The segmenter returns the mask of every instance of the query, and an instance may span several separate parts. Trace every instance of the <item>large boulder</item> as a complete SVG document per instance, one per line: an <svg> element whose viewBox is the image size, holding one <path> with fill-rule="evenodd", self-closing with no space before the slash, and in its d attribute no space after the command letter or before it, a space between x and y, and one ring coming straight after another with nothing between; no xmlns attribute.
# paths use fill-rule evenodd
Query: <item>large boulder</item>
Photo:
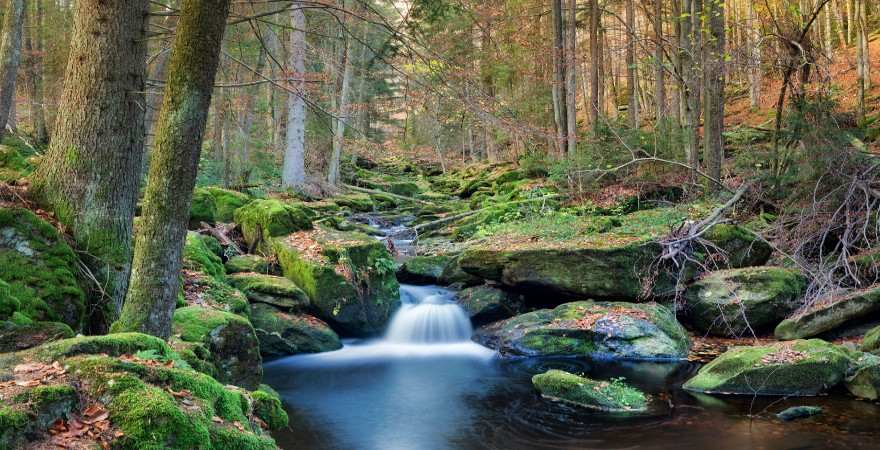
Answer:
<svg viewBox="0 0 880 450"><path fill-rule="evenodd" d="M206 274L201 272L184 269L182 273L183 282L180 302L180 306L199 306L208 307L248 317L250 308L247 297L242 292L226 283Z"/></svg>
<svg viewBox="0 0 880 450"><path fill-rule="evenodd" d="M310 315L298 313L288 313L268 304L253 304L251 319L260 343L260 349L263 356L271 357L331 351L342 347L339 337L326 323Z"/></svg>
<svg viewBox="0 0 880 450"><path fill-rule="evenodd" d="M251 324L245 317L211 308L196 306L188 306L175 310L173 317L172 334L184 342L200 345L207 349L216 368L216 378L221 382L233 384L249 389L255 389L259 386L262 376L262 362L259 349L259 342Z"/></svg>
<svg viewBox="0 0 880 450"><path fill-rule="evenodd" d="M265 303L288 310L295 309L303 309L308 306L309 300L305 293L294 282L287 278L250 272L251 273L237 273L228 276L229 282L244 293L251 302Z"/></svg>
<svg viewBox="0 0 880 450"><path fill-rule="evenodd" d="M762 333L774 327L797 307L797 303L806 288L806 280L799 272L785 268L762 266L711 272L703 276L687 288L684 294L688 316L692 325L700 332L724 336L741 336L745 334Z"/></svg>
<svg viewBox="0 0 880 450"><path fill-rule="evenodd" d="M400 267L397 272L397 277L399 281L403 283L420 284L437 284L443 274L444 269L450 262L452 258L445 255L435 255L433 256L414 256L406 260Z"/></svg>
<svg viewBox="0 0 880 450"><path fill-rule="evenodd" d="M225 269L221 258L212 249L212 243L217 241L212 237L202 235L191 231L187 233L183 250L183 268L188 270L201 272L211 276L221 281L225 279Z"/></svg>
<svg viewBox="0 0 880 450"><path fill-rule="evenodd" d="M38 217L30 211L22 208L0 208L0 320L7 318L17 311L35 321L60 321L77 331L82 327L85 311L85 295L76 276L78 257L53 226Z"/></svg>
<svg viewBox="0 0 880 450"><path fill-rule="evenodd" d="M858 397L873 400L880 398L880 356L869 353L862 353L855 358L845 382L845 386L849 392Z"/></svg>
<svg viewBox="0 0 880 450"><path fill-rule="evenodd" d="M395 263L386 248L380 241L359 233L346 233L323 228L296 233L273 241L273 246L284 275L291 280L304 291L310 300L312 309L318 317L327 322L337 331L356 336L374 335L383 331L392 314L400 306L399 285L395 277Z"/></svg>
<svg viewBox="0 0 880 450"><path fill-rule="evenodd" d="M297 231L310 229L315 215L313 211L300 203L286 202L275 199L268 199L264 200L255 200L234 211L234 220L240 226L244 240L252 248L259 249L265 251L269 249L267 244L272 237L284 236Z"/></svg>
<svg viewBox="0 0 880 450"><path fill-rule="evenodd" d="M204 222L209 224L214 223L217 211L217 207L214 198L209 191L203 188L194 188L190 208L189 225L189 229L196 229L200 228L200 224Z"/></svg>
<svg viewBox="0 0 880 450"><path fill-rule="evenodd" d="M588 408L611 412L641 412L647 409L648 399L645 394L619 380L607 381L599 381L575 375L561 370L551 369L544 373L532 376L532 383L544 397L552 400L561 401Z"/></svg>
<svg viewBox="0 0 880 450"><path fill-rule="evenodd" d="M35 322L23 316L16 316L16 320L4 321L0 321L0 353L5 352L14 352L38 346L48 342L61 339L72 338L74 334L73 330L66 324L58 322Z"/></svg>
<svg viewBox="0 0 880 450"><path fill-rule="evenodd" d="M637 304L618 302L580 301L562 304L553 309L544 309L520 315L479 329L473 339L487 346L496 349L504 355L535 356L570 356L612 359L653 360L686 358L689 348L689 341L685 330L677 321L672 311L664 306L655 303Z"/></svg>
<svg viewBox="0 0 880 450"><path fill-rule="evenodd" d="M565 240L545 240L526 236L511 243L509 239L498 238L466 249L459 258L461 268L466 272L485 279L497 281L512 287L554 294L564 297L584 297L617 300L634 300L644 295L646 282L653 281L653 295L667 295L672 293L675 283L674 277L682 274L686 279L696 273L695 267L680 273L671 269L658 271L657 264L663 248L654 240L661 237L665 231L655 226L647 231L630 232L615 225L611 230L601 233L594 233ZM730 268L764 264L770 255L770 247L739 226L720 224L711 228L703 237L725 253ZM640 211L614 221L621 224L648 212ZM705 259L707 255L697 253L696 258Z"/></svg>
<svg viewBox="0 0 880 450"><path fill-rule="evenodd" d="M215 186L208 186L205 190L214 198L215 210L213 218L213 222L217 222L228 223L234 221L234 212L238 209L244 206L253 199L246 194L239 192Z"/></svg>
<svg viewBox="0 0 880 450"><path fill-rule="evenodd" d="M869 352L876 353L880 350L880 325L869 330L864 336L861 346L861 350L865 352Z"/></svg>
<svg viewBox="0 0 880 450"><path fill-rule="evenodd" d="M524 299L522 295L509 292L490 285L482 285L463 289L456 294L456 301L468 314L472 323L477 326L500 320L509 318L524 311Z"/></svg>
<svg viewBox="0 0 880 450"><path fill-rule="evenodd" d="M781 342L763 346L733 347L705 366L692 378L683 385L684 389L697 392L717 394L800 396L818 395L843 381L850 363L850 357L846 351L823 340L813 339Z"/></svg>
<svg viewBox="0 0 880 450"><path fill-rule="evenodd" d="M229 257L225 263L226 273L231 274L245 272L254 272L262 274L275 275L281 275L280 269L274 262L267 258L262 256L249 254L237 255Z"/></svg>
<svg viewBox="0 0 880 450"><path fill-rule="evenodd" d="M797 312L791 317L781 322L776 328L774 333L777 338L782 340L806 338L816 336L836 329L842 326L870 316L880 311L880 285L875 285L868 288L840 295L832 295L827 298L818 300L804 310Z"/></svg>

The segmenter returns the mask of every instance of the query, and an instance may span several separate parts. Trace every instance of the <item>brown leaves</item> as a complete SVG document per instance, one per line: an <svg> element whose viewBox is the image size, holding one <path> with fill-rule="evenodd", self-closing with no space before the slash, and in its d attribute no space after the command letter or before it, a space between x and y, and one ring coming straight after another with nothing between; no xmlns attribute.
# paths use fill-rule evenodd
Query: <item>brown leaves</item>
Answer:
<svg viewBox="0 0 880 450"><path fill-rule="evenodd" d="M103 449L109 449L113 441L124 436L122 431L113 429L109 419L109 413L101 403L92 403L81 411L80 415L72 415L66 420L60 419L55 421L48 430L51 437L49 442L57 448L72 449L94 448L95 443Z"/></svg>

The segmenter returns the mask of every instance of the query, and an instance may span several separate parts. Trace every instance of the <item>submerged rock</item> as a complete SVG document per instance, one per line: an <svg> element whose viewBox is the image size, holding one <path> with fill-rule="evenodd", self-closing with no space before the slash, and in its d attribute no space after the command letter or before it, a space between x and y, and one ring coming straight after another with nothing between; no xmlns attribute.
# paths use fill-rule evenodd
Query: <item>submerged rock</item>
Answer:
<svg viewBox="0 0 880 450"><path fill-rule="evenodd" d="M324 322L310 315L297 313L286 313L268 304L253 304L251 320L254 326L262 355L267 356L282 356L306 353L315 353L336 350L342 347L338 335Z"/></svg>
<svg viewBox="0 0 880 450"><path fill-rule="evenodd" d="M508 318L524 311L524 300L521 295L510 293L493 286L483 285L463 289L456 294L456 301L468 314L472 323L476 326Z"/></svg>
<svg viewBox="0 0 880 450"><path fill-rule="evenodd" d="M291 280L283 277L254 273L235 273L228 277L230 283L243 292L251 302L265 303L286 309L301 309L309 306L309 299L303 291Z"/></svg>
<svg viewBox="0 0 880 450"><path fill-rule="evenodd" d="M724 270L708 273L688 287L684 294L686 306L690 321L696 329L702 333L734 337L754 333L761 333L775 326L797 307L797 302L803 293L806 285L806 279L797 271L776 267L761 266L748 268Z"/></svg>
<svg viewBox="0 0 880 450"><path fill-rule="evenodd" d="M311 229L315 215L313 211L299 203L289 203L274 199L255 200L236 210L234 214L234 220L240 226L244 240L250 247L265 251L268 250L268 240L273 237L284 236L296 231Z"/></svg>
<svg viewBox="0 0 880 450"><path fill-rule="evenodd" d="M285 276L301 287L310 300L312 309L318 317L327 322L337 331L356 336L374 335L383 331L391 316L400 304L399 285L395 276L395 264L387 249L380 241L359 233L346 233L323 228L296 233L273 241L273 247Z"/></svg>
<svg viewBox="0 0 880 450"><path fill-rule="evenodd" d="M797 339L816 336L835 329L850 322L863 318L880 311L880 284L865 289L856 291L843 295L830 297L818 300L815 305L781 322L776 328L774 334L779 339Z"/></svg>
<svg viewBox="0 0 880 450"><path fill-rule="evenodd" d="M815 406L797 406L788 408L776 414L777 418L783 421L789 421L813 416L821 414L823 411L821 407Z"/></svg>
<svg viewBox="0 0 880 450"><path fill-rule="evenodd" d="M686 332L669 309L656 303L637 304L618 302L603 302L582 301L563 304L553 309L544 309L520 315L480 328L473 339L506 355L535 356L573 356L598 358L643 360L664 359L680 359L686 357L689 349L689 342Z"/></svg>
<svg viewBox="0 0 880 450"><path fill-rule="evenodd" d="M655 226L641 233L612 230L605 233L594 233L568 240L550 242L525 236L513 243L503 239L472 247L463 252L460 259L461 268L470 274L517 288L571 297L585 297L616 300L634 300L644 295L646 280L653 279L653 295L669 295L673 289L673 272L661 270L658 274L656 265L663 248L653 240L663 236L669 229ZM730 268L764 264L769 256L771 248L744 230L734 225L716 225L702 236L727 253ZM640 211L629 216L621 217L618 223L625 223L628 219L650 221L636 215L647 215L652 211ZM685 280L696 273L695 268L684 272ZM695 255L702 259L707 255Z"/></svg>
<svg viewBox="0 0 880 450"><path fill-rule="evenodd" d="M259 342L251 323L242 316L205 307L189 306L175 310L173 317L172 333L184 342L203 346L211 355L211 362L216 368L216 377L220 381L251 389L256 389L262 377L262 361L259 350Z"/></svg>
<svg viewBox="0 0 880 450"><path fill-rule="evenodd" d="M561 370L551 369L544 373L532 376L532 383L545 398L569 403L588 408L611 412L641 412L647 409L648 398L645 394L620 380L604 381L598 381L572 374Z"/></svg>
<svg viewBox="0 0 880 450"><path fill-rule="evenodd" d="M702 367L696 376L687 381L682 387L687 390L704 393L721 394L799 396L817 395L838 384L843 380L850 362L850 356L839 347L819 339L810 339L775 343L763 346L733 347L708 364Z"/></svg>

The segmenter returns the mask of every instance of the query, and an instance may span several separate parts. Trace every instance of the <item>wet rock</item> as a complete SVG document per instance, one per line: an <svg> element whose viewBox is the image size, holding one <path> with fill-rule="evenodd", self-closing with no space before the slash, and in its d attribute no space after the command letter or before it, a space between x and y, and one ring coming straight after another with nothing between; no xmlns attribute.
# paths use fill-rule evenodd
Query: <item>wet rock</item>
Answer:
<svg viewBox="0 0 880 450"><path fill-rule="evenodd" d="M346 233L324 228L297 233L273 241L273 247L284 275L305 291L316 316L330 324L336 331L356 336L374 335L383 331L392 314L400 304L399 285L395 276L396 265L384 244L377 240L360 233Z"/></svg>
<svg viewBox="0 0 880 450"><path fill-rule="evenodd" d="M686 332L669 309L656 303L634 304L630 303L581 301L563 304L553 309L544 309L519 315L503 321L488 325L478 330L474 338L477 342L495 349L506 355L535 356L573 356L606 359L626 359L641 360L664 359L682 359L688 355L689 341Z"/></svg>
<svg viewBox="0 0 880 450"><path fill-rule="evenodd" d="M400 282L415 284L438 284L445 268L453 258L443 255L437 255L435 256L415 256L407 259L400 267L397 272L397 277Z"/></svg>
<svg viewBox="0 0 880 450"><path fill-rule="evenodd" d="M561 370L552 369L544 373L535 375L531 378L533 384L545 398L569 403L588 408L611 412L641 412L647 409L648 398L645 394L619 380L607 381L599 381L575 375Z"/></svg>
<svg viewBox="0 0 880 450"><path fill-rule="evenodd" d="M788 408L776 414L777 418L783 421L790 421L809 417L821 414L823 411L821 407L815 406L799 406Z"/></svg>
<svg viewBox="0 0 880 450"><path fill-rule="evenodd" d="M748 268L724 270L708 273L689 286L684 294L688 316L692 325L701 333L733 337L756 333L762 333L774 327L797 307L797 303L804 291L806 284L805 278L797 271L776 267L761 266Z"/></svg>
<svg viewBox="0 0 880 450"><path fill-rule="evenodd" d="M493 286L483 285L463 289L456 294L456 301L468 314L473 325L477 326L500 320L509 318L524 311L524 300L521 295L510 293Z"/></svg>
<svg viewBox="0 0 880 450"><path fill-rule="evenodd" d="M843 349L819 339L810 339L775 343L763 346L733 347L708 364L702 367L696 376L687 381L682 387L687 390L698 392L716 394L764 395L783 396L807 396L820 394L843 381L851 358Z"/></svg>
<svg viewBox="0 0 880 450"><path fill-rule="evenodd" d="M797 312L794 316L781 322L776 328L774 334L779 339L786 340L817 336L851 322L867 317L880 311L880 284L868 288L841 295L835 295L816 301L815 305L804 311Z"/></svg>
<svg viewBox="0 0 880 450"><path fill-rule="evenodd" d="M845 382L845 386L850 393L857 397L873 400L880 398L880 356L869 353L862 353L855 358L850 368L850 370Z"/></svg>
<svg viewBox="0 0 880 450"><path fill-rule="evenodd" d="M295 283L287 278L250 272L233 274L228 277L229 282L235 287L243 292L251 302L265 303L288 310L295 309L303 309L309 305L309 298Z"/></svg>
<svg viewBox="0 0 880 450"><path fill-rule="evenodd" d="M323 321L307 314L287 313L267 304L253 304L251 320L260 343L260 349L263 356L282 356L306 353L315 353L336 350L342 347L338 335Z"/></svg>
<svg viewBox="0 0 880 450"><path fill-rule="evenodd" d="M8 317L15 311L35 321L61 321L77 331L81 328L85 312L85 294L76 276L78 257L53 226L39 218L29 210L18 208L0 208L0 319Z"/></svg>
<svg viewBox="0 0 880 450"><path fill-rule="evenodd" d="M289 203L274 199L255 200L234 211L234 220L241 228L244 240L250 247L265 251L268 250L268 240L273 237L284 236L296 231L311 229L315 213L300 203L291 202Z"/></svg>
<svg viewBox="0 0 880 450"><path fill-rule="evenodd" d="M262 361L259 350L259 342L251 323L244 317L210 308L195 306L189 306L175 310L173 318L172 333L184 342L202 345L209 351L216 368L217 380L250 389L256 389L262 377Z"/></svg>

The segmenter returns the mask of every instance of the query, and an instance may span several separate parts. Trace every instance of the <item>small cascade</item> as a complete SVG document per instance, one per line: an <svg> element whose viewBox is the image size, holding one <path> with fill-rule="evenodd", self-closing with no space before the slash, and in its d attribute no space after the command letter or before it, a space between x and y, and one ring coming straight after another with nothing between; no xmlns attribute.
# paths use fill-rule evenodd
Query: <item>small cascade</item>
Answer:
<svg viewBox="0 0 880 450"><path fill-rule="evenodd" d="M377 230L382 233L378 238L386 243L396 256L410 256L414 255L413 243L417 235L411 224L415 218L412 216L403 216L390 219L382 217L374 213L362 213L351 216L352 220L369 226Z"/></svg>
<svg viewBox="0 0 880 450"><path fill-rule="evenodd" d="M403 303L392 319L384 339L385 341L395 343L426 344L464 342L469 340L473 330L469 319L464 310L452 300L454 294L446 289L429 286L415 286L403 285L401 289L401 298Z"/></svg>

